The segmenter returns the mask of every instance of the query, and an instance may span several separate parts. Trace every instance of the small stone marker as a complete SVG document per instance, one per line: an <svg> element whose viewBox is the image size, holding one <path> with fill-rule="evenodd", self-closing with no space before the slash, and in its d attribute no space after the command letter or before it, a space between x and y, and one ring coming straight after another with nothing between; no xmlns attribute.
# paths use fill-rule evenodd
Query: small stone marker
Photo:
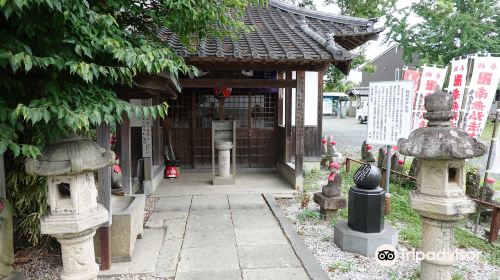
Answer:
<svg viewBox="0 0 500 280"><path fill-rule="evenodd" d="M316 203L320 205L320 211L325 217L327 221L331 221L335 216L338 210L339 209L346 208L346 199L340 196L341 195L342 177L338 173L341 165L335 162L331 162L329 166L331 174L328 177L328 183L322 188L322 192L315 193L313 199Z"/></svg>
<svg viewBox="0 0 500 280"><path fill-rule="evenodd" d="M361 155L362 161L369 162L374 162L376 161L371 151L373 147L372 145L366 143L366 139L365 141L363 141L361 148Z"/></svg>
<svg viewBox="0 0 500 280"><path fill-rule="evenodd" d="M367 162L359 168L355 173L353 177L355 185L349 189L348 210L348 222L342 221L335 225L334 242L344 251L357 253L366 256L374 256L377 248L381 245L386 244L390 244L396 246L398 233L389 224L384 222L384 207L385 191L380 187L381 175L380 170L375 166Z"/></svg>

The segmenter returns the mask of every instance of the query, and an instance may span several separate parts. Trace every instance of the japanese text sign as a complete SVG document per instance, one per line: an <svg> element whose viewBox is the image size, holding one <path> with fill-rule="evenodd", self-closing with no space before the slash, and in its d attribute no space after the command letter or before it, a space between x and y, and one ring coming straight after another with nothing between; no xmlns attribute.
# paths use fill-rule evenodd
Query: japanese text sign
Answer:
<svg viewBox="0 0 500 280"><path fill-rule="evenodd" d="M488 114L495 96L496 89L500 78L500 72L498 68L500 65L500 57L476 57L474 61L472 74L466 96L466 100L464 108L465 113L460 127L468 133L472 137L477 138L481 133L486 123Z"/></svg>
<svg viewBox="0 0 500 280"><path fill-rule="evenodd" d="M460 115L460 110L462 106L462 102L467 81L468 59L452 60L451 63L451 68L449 81L448 86L448 92L450 92L452 96L453 102L452 106L453 116L450 122L451 127L457 127Z"/></svg>
<svg viewBox="0 0 500 280"><path fill-rule="evenodd" d="M416 105L415 104L415 100L418 90L421 74L419 70L407 69L405 69L403 75L403 80L413 81L413 89L412 106Z"/></svg>
<svg viewBox="0 0 500 280"><path fill-rule="evenodd" d="M142 122L142 156L145 157L152 157L152 120L151 116L145 117L143 115ZM152 99L142 99L142 106L151 106L152 104Z"/></svg>
<svg viewBox="0 0 500 280"><path fill-rule="evenodd" d="M437 87L442 87L444 82L447 70L447 67L443 68L432 67L424 66L422 69L422 74L420 80L420 85L418 90L414 108L415 108L413 119L412 129L415 129L427 126L427 122L422 115L426 112L424 105L424 101L425 97L431 94L436 91Z"/></svg>
<svg viewBox="0 0 500 280"><path fill-rule="evenodd" d="M374 82L369 84L368 115L368 130L367 143L381 145L396 145L399 138L408 137L411 130L412 107L413 85L413 81L393 81L389 82Z"/></svg>

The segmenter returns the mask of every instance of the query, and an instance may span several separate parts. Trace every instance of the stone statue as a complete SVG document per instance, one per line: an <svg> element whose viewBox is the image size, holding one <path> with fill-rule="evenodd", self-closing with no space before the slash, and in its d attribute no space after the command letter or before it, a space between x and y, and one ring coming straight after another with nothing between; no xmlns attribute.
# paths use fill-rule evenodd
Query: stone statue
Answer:
<svg viewBox="0 0 500 280"><path fill-rule="evenodd" d="M112 189L112 193L115 195L120 195L120 196L124 195L122 173L121 169L119 165L119 159L116 159L112 169L112 175L111 177L112 181L111 185Z"/></svg>
<svg viewBox="0 0 500 280"><path fill-rule="evenodd" d="M327 140L324 136L322 139L322 151L321 166L327 167L328 165L329 160L327 144Z"/></svg>
<svg viewBox="0 0 500 280"><path fill-rule="evenodd" d="M492 187L492 186L495 182L494 178L488 177L486 179L487 184L484 186L484 190L482 192L483 196L481 199L487 202L494 202L493 199L493 198L495 195L495 191Z"/></svg>
<svg viewBox="0 0 500 280"><path fill-rule="evenodd" d="M12 217L13 211L11 206L7 200L3 198L0 198L0 258L0 278L2 278L11 275L13 272L12 265L14 261L13 232L13 222Z"/></svg>
<svg viewBox="0 0 500 280"><path fill-rule="evenodd" d="M372 147L373 149L372 145L366 143L366 140L364 140L361 149L361 155L362 161L369 162L374 162L376 161L371 151Z"/></svg>
<svg viewBox="0 0 500 280"><path fill-rule="evenodd" d="M328 183L322 187L322 194L326 197L330 197L339 196L341 192L342 178L338 175L340 167L340 164L336 163L337 162L333 162L329 164L330 174L328 177Z"/></svg>
<svg viewBox="0 0 500 280"><path fill-rule="evenodd" d="M329 165L330 173L328 177L328 183L323 187L321 192L314 193L313 199L316 203L320 205L320 211L324 216L327 221L331 221L335 216L338 210L339 209L346 208L347 202L345 198L341 197L342 177L338 174L341 166L338 162L330 162Z"/></svg>
<svg viewBox="0 0 500 280"><path fill-rule="evenodd" d="M384 148L380 148L378 154L377 162L377 166L379 169L383 168L385 160L386 154L385 150Z"/></svg>
<svg viewBox="0 0 500 280"><path fill-rule="evenodd" d="M478 168L476 167L471 169L466 172L466 194L470 196L470 197L477 198L478 196L481 185L481 175Z"/></svg>
<svg viewBox="0 0 500 280"><path fill-rule="evenodd" d="M337 163L341 163L343 160L342 154L336 150L336 141L331 140L333 141L330 142L329 151L329 155L330 155L329 159L329 163L335 162Z"/></svg>

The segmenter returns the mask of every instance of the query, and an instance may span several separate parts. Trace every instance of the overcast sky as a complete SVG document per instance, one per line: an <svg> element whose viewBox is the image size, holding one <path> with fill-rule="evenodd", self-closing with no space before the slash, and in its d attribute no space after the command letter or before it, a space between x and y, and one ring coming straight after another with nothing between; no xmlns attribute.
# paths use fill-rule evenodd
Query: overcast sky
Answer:
<svg viewBox="0 0 500 280"><path fill-rule="evenodd" d="M393 44L391 43L382 44L385 38L384 34L380 35L377 41L370 41L366 44L368 47L366 52L366 56L370 59L372 59L376 57L390 47ZM316 6L316 9L322 11L335 14L340 14L339 8L334 5L324 5L324 0L313 0ZM351 70L351 72L348 79L357 82L361 82L361 74L359 71ZM411 5L412 2L415 2L419 0L398 0L397 4L396 4L398 8L403 8L403 7ZM417 21L416 18L409 16L409 22L412 23ZM376 24L379 25L380 23Z"/></svg>

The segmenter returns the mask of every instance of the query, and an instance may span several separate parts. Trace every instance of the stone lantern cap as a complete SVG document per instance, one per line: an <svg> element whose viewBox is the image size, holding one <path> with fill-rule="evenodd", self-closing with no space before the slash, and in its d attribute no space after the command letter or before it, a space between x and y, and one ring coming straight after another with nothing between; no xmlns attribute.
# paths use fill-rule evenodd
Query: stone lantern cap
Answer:
<svg viewBox="0 0 500 280"><path fill-rule="evenodd" d="M450 127L450 120L453 116L451 95L439 89L425 98L425 107L427 111L424 116L428 121L428 127L420 128L415 130L409 135L408 139L400 138L398 142L399 149L401 154L424 159L439 159L443 160L456 159L466 159L481 156L486 153L486 148L482 143L471 137L464 131L460 129Z"/></svg>
<svg viewBox="0 0 500 280"><path fill-rule="evenodd" d="M41 156L36 159L28 159L26 162L26 173L34 175L49 176L70 175L79 174L96 170L113 164L115 159L114 153L101 147L95 142L76 136L75 136L49 143L44 149Z"/></svg>

